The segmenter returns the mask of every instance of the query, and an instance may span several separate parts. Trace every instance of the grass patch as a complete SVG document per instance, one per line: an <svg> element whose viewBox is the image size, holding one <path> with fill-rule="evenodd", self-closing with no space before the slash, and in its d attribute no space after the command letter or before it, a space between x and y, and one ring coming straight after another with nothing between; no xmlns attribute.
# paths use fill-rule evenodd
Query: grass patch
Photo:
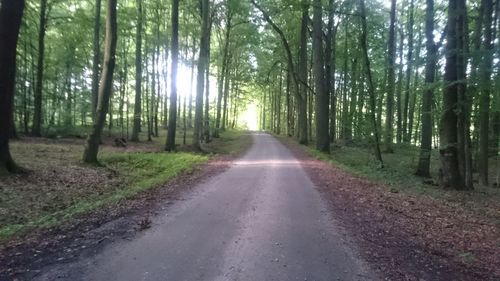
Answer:
<svg viewBox="0 0 500 281"><path fill-rule="evenodd" d="M212 139L210 143L205 145L204 149L210 153L228 155L235 156L241 153L245 150L250 146L252 142L252 138L249 132L240 130L229 129L224 131L220 132L220 137Z"/></svg>
<svg viewBox="0 0 500 281"><path fill-rule="evenodd" d="M208 156L186 153L113 153L109 154L105 154L101 156L101 162L118 173L125 181L129 188L121 191L114 194L113 197L122 198L137 194L139 192L161 184L201 163L208 161Z"/></svg>
<svg viewBox="0 0 500 281"><path fill-rule="evenodd" d="M187 146L182 145L182 132L177 135L178 153L163 153L166 132L162 130L159 137L147 143L145 134L141 134L141 142L135 143L129 142L126 148L113 147L114 137L105 136L99 153L100 166L85 165L80 162L85 140L81 138L25 138L11 143L11 150L14 158L19 165L32 171L27 175L12 175L0 177L0 240L5 240L17 235L38 229L57 226L64 222L69 222L77 216L105 206L110 206L128 198L133 197L139 193L159 186L182 173L189 171L194 167L209 160L212 154L223 155L238 155L251 144L251 135L244 131L228 130L221 133L221 137L206 145L207 154L193 153L189 145L191 141L192 133L188 132L186 140Z"/></svg>
<svg viewBox="0 0 500 281"><path fill-rule="evenodd" d="M74 186L66 185L67 189L59 188L56 193L66 192L66 197L44 197L49 200L33 205L37 210L22 218L11 217L15 222L9 223L9 218L2 219L2 224L6 222L8 224L0 226L0 239L6 239L15 234L21 233L31 229L52 227L68 220L76 215L84 213L108 204L116 203L121 200L132 197L141 192L158 186L178 175L191 169L195 166L208 160L208 156L184 153L114 153L108 152L101 155L101 161L105 168L83 167L81 169L96 169L98 174L104 170L112 170L115 175L115 180L100 182L101 188L91 188L84 194L73 192ZM18 196L15 201L21 205L22 196ZM16 202L9 202L11 206ZM86 188L84 185L79 188Z"/></svg>
<svg viewBox="0 0 500 281"><path fill-rule="evenodd" d="M312 156L320 160L326 161L352 174L386 186L393 192L404 192L419 195L428 195L437 198L442 198L449 199L456 196L457 192L444 190L437 186L429 184L428 180L424 181L424 179L415 175L415 173L418 162L420 150L416 147L408 145L395 145L395 153L383 153L385 168L379 168L378 163L375 158L372 150L364 147L348 146L344 146L334 149L330 155L318 151L311 146L306 147L307 152ZM477 183L474 191L467 194L480 200L490 197L500 199L500 190L495 188L481 186ZM440 166L438 151L434 150L431 156L431 162L432 182L437 183L437 172ZM466 194L462 192L457 194Z"/></svg>

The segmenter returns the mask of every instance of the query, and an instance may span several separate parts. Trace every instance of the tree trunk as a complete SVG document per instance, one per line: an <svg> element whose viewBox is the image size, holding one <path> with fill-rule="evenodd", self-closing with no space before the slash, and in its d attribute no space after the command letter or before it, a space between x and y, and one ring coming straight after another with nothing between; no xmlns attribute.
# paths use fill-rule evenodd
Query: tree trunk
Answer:
<svg viewBox="0 0 500 281"><path fill-rule="evenodd" d="M308 128L307 105L308 80L307 73L307 27L309 19L308 12L309 8L309 4L307 0L302 0L302 15L300 37L299 62L298 67L298 81L297 88L298 90L297 95L298 127L298 131L299 143L304 144L304 145L308 144Z"/></svg>
<svg viewBox="0 0 500 281"><path fill-rule="evenodd" d="M203 130L203 104L204 100L205 80L205 74L208 69L208 49L210 48L209 43L209 34L210 30L209 25L209 10L210 8L208 0L202 0L202 6L201 10L202 18L202 26L200 42L200 53L198 61L197 88L195 111L195 117L193 137L193 145L197 150L201 150L201 145Z"/></svg>
<svg viewBox="0 0 500 281"><path fill-rule="evenodd" d="M2 0L0 7L0 38L3 38L0 41L0 175L4 173L11 173L18 172L19 168L15 163L11 156L9 148L9 139L12 123L12 117L15 88L16 66L16 50L21 23L25 4L25 0Z"/></svg>
<svg viewBox="0 0 500 281"><path fill-rule="evenodd" d="M231 11L229 3L226 0L226 27L223 52L222 65L218 87L218 92L216 110L216 119L215 126L214 137L219 137L219 130L221 127L222 104L222 100L224 95L224 83L228 83L227 76L229 64L229 43L231 32L232 11Z"/></svg>
<svg viewBox="0 0 500 281"><path fill-rule="evenodd" d="M110 96L113 89L113 76L115 65L115 60L117 40L117 13L116 8L117 4L117 0L108 0L108 3L106 19L106 34L104 56L104 64L100 82L98 104L96 114L96 119L94 123L92 131L88 137L83 155L83 161L87 163L97 163L97 157L102 130L104 125L109 104Z"/></svg>
<svg viewBox="0 0 500 281"><path fill-rule="evenodd" d="M94 30L93 53L92 76L92 117L95 121L95 117L98 99L99 75L100 50L100 32L101 22L100 24L101 18L101 0L96 0L95 5L96 5L95 9Z"/></svg>
<svg viewBox="0 0 500 281"><path fill-rule="evenodd" d="M136 71L135 98L134 111L133 126L131 138L131 141L135 142L139 142L139 133L141 130L142 98L142 59L142 51L143 13L142 0L137 0L137 13L136 40L136 48L135 61Z"/></svg>
<svg viewBox="0 0 500 281"><path fill-rule="evenodd" d="M397 130L396 137L396 141L399 145L402 141L402 134L403 136L402 125L403 119L402 112L402 98L403 76L403 56L404 36L402 28L400 32L399 55L399 60L398 81L396 93L397 121L396 131Z"/></svg>
<svg viewBox="0 0 500 281"><path fill-rule="evenodd" d="M329 127L329 95L325 88L324 62L322 21L322 8L321 0L314 0L313 11L313 46L315 87L316 97L315 103L316 119L316 148L323 152L330 153Z"/></svg>
<svg viewBox="0 0 500 281"><path fill-rule="evenodd" d="M460 155L464 155L464 150L463 143L460 143L461 134L464 134L459 129L459 118L458 113L461 109L458 105L461 92L460 85L466 82L461 81L461 70L458 68L466 66L462 63L464 49L463 43L464 39L462 33L465 20L465 5L464 0L449 0L448 9L448 23L446 61L444 80L445 84L443 95L443 111L441 119L440 139L441 171L441 184L444 188L453 189L467 189L465 181L465 171L460 162Z"/></svg>
<svg viewBox="0 0 500 281"><path fill-rule="evenodd" d="M387 96L386 119L386 136L385 138L386 152L393 153L394 126L394 116L393 112L394 104L395 78L395 55L396 49L395 36L396 8L396 0L392 0L391 4L389 38L388 37L387 74Z"/></svg>
<svg viewBox="0 0 500 281"><path fill-rule="evenodd" d="M325 44L325 83L326 91L328 92L330 101L330 108L329 119L330 117L329 132L330 142L335 142L336 128L335 124L336 120L336 109L335 111L336 104L335 81L335 61L336 39L336 34L337 26L334 26L334 0L329 0L328 11L328 17L327 34Z"/></svg>
<svg viewBox="0 0 500 281"><path fill-rule="evenodd" d="M171 53L172 57L171 72L171 87L170 108L168 122L168 131L166 144L165 151L171 151L175 150L176 125L177 119L177 73L178 67L179 45L179 4L179 0L172 0L172 22Z"/></svg>
<svg viewBox="0 0 500 281"><path fill-rule="evenodd" d="M410 98L410 85L412 73L413 55L413 45L414 40L413 36L414 18L414 0L410 0L409 14L408 33L408 54L407 58L406 81L405 96L404 94L403 123L402 131L403 135L403 142L407 143L410 141L408 137L408 133L412 128L408 128L408 118Z"/></svg>
<svg viewBox="0 0 500 281"><path fill-rule="evenodd" d="M364 0L359 0L360 6L360 10L362 25L361 45L363 50L366 67L366 74L368 81L369 90L370 98L371 111L370 113L372 121L374 133L375 151L375 156L378 161L381 168L385 167L384 166L380 148L379 139L379 133L375 114L376 114L375 88L373 82L369 58L368 53L367 34L367 30L366 13L365 4Z"/></svg>
<svg viewBox="0 0 500 281"><path fill-rule="evenodd" d="M208 39L207 64L205 74L205 97L204 124L203 128L204 132L204 139L205 143L209 143L210 141L210 102L209 98L210 94L210 58L211 52L210 48L211 44L210 45L211 39L212 22L210 19L210 22L208 34Z"/></svg>
<svg viewBox="0 0 500 281"><path fill-rule="evenodd" d="M479 107L479 117L480 121L479 134L479 179L481 184L486 186L490 183L488 181L489 175L488 171L489 167L488 163L489 153L489 124L490 118L489 113L491 85L491 78L493 58L492 25L493 21L493 0L482 0L482 4L484 11L484 30L483 51L483 55L481 71L481 93Z"/></svg>
<svg viewBox="0 0 500 281"><path fill-rule="evenodd" d="M417 95L415 91L411 97L408 114L408 122L407 139L407 143L411 143L412 136L414 124L415 109L417 101ZM418 83L420 76L420 72L419 74L418 69L420 66L417 59L415 63L415 70L413 87L416 89L418 88ZM422 44L422 38L421 40L422 35L420 31L419 34L416 44L417 42L416 50L415 52L416 58L419 58Z"/></svg>
<svg viewBox="0 0 500 281"><path fill-rule="evenodd" d="M38 51L37 74L36 85L34 97L34 118L33 123L32 134L37 137L41 136L41 128L43 120L42 117L43 82L43 78L45 51L45 39L47 24L47 0L41 0L40 5L39 29L38 38Z"/></svg>
<svg viewBox="0 0 500 281"><path fill-rule="evenodd" d="M346 145L349 141L347 134L347 127L350 126L347 119L348 115L348 101L347 96L348 88L348 84L349 76L348 78L349 69L348 64L349 60L348 35L348 22L346 19L345 23L344 54L344 64L343 68L344 72L342 82L343 82L342 93L342 101L341 106L342 104L341 117L341 139Z"/></svg>
<svg viewBox="0 0 500 281"><path fill-rule="evenodd" d="M432 120L432 105L434 101L434 84L437 60L437 47L434 41L434 0L426 0L427 5L426 10L425 28L426 40L426 57L425 78L425 82L422 107L421 111L422 131L419 161L416 173L417 176L430 177L430 162L432 147L432 129L433 125Z"/></svg>
<svg viewBox="0 0 500 281"><path fill-rule="evenodd" d="M355 116L358 94L358 86L357 82L358 76L358 61L357 57L353 59L351 68L352 72L351 87L351 92L349 104L349 109L347 118L347 122L349 125L347 129L348 142L352 143L353 139L353 135L355 127Z"/></svg>
<svg viewBox="0 0 500 281"><path fill-rule="evenodd" d="M192 112L193 102L192 104L193 94L194 71L195 69L196 49L196 38L194 35L193 38L192 52L191 65L190 86L188 101L188 119L187 124L188 128L192 128L193 127Z"/></svg>

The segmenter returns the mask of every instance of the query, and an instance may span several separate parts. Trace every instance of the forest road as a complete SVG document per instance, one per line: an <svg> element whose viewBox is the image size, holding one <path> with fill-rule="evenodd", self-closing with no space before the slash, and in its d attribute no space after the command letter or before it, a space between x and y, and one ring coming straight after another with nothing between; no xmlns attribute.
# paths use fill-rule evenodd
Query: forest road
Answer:
<svg viewBox="0 0 500 281"><path fill-rule="evenodd" d="M122 240L109 244L94 256L83 258L74 264L63 266L68 272L54 276L54 272L43 272L37 280L47 280L53 278L60 280L169 280L175 281L210 280L250 280L254 281L289 280L377 280L374 273L370 272L355 252L330 215L330 211L299 162L285 146L268 134L253 133L253 145L245 155L235 161L228 170L202 183L153 219L153 227L140 233L130 241Z"/></svg>

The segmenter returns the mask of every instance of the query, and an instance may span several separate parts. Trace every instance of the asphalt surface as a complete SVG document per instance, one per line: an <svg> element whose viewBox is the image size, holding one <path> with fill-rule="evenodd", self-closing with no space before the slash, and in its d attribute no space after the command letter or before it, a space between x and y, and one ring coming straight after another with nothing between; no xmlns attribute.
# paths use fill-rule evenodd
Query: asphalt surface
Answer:
<svg viewBox="0 0 500 281"><path fill-rule="evenodd" d="M75 263L59 267L56 272L48 271L41 274L37 280L50 280L54 278L61 280L171 280L175 281L208 280L250 280L254 281L279 280L377 280L358 257L351 244L330 216L330 211L306 173L291 152L270 135L255 133L253 145L245 155L234 162L228 170L200 184L178 201L167 208L154 218L151 228L142 232L130 241L125 240L111 243L94 256L83 258ZM69 272L61 274L64 269Z"/></svg>

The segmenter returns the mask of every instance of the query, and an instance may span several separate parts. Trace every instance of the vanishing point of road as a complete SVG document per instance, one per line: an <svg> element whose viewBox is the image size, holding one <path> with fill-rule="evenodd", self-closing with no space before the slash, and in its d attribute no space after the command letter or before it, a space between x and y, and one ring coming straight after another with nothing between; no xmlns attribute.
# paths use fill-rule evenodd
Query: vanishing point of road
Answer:
<svg viewBox="0 0 500 281"><path fill-rule="evenodd" d="M181 200L174 203L153 219L153 226L137 235L131 240L122 240L111 243L92 257L83 257L72 265L63 266L69 271L56 277L49 270L40 274L37 279L48 280L55 277L59 280L134 280L164 280L168 281L223 280L261 281L282 280L376 280L375 275L368 270L331 216L327 205L299 162L285 146L268 134L252 133L253 145L244 156L233 162L228 170L199 184Z"/></svg>

